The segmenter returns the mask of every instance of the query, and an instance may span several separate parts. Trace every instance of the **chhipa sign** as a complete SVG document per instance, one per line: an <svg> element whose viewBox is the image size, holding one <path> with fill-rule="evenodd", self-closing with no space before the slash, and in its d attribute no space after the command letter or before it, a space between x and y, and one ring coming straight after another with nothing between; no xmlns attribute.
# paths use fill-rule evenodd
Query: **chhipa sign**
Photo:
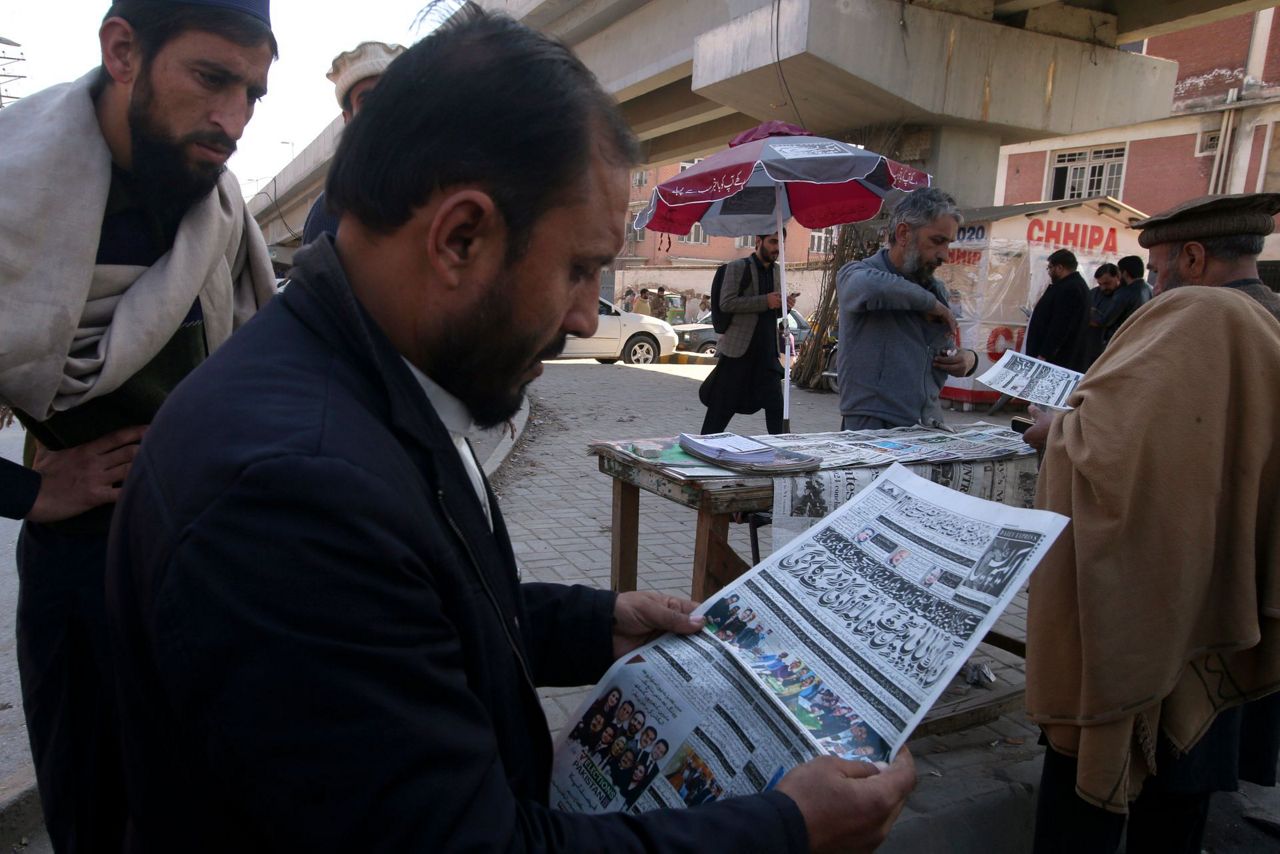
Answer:
<svg viewBox="0 0 1280 854"><path fill-rule="evenodd" d="M960 327L962 347L978 351L979 365L976 374L981 374L1010 348L1022 352L1030 313L1049 283L1046 260L1055 250L1067 248L1076 255L1080 272L1090 287L1094 286L1093 273L1102 263L1113 263L1125 255L1146 255L1137 242L1137 234L1127 224L1145 215L1109 198L1047 204L1042 208L1024 205L984 211L986 219L967 221L959 228L956 241L952 244L949 262L936 273L945 284ZM999 396L971 378L949 378L942 397L965 402L993 401Z"/></svg>

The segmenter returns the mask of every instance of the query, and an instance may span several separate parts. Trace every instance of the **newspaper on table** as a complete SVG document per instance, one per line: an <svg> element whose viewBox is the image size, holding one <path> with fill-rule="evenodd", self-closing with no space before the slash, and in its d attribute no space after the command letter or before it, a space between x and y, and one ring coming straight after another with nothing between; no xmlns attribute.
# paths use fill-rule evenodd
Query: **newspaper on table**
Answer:
<svg viewBox="0 0 1280 854"><path fill-rule="evenodd" d="M1066 410L1071 408L1066 402L1082 378L1083 374L1007 349L1000 360L976 380L995 390L1007 395L1059 410Z"/></svg>
<svg viewBox="0 0 1280 854"><path fill-rule="evenodd" d="M665 635L615 663L582 706L556 747L550 800L556 808L575 812L632 811L688 806L770 789L787 770L824 753L865 761L887 760L902 746L1067 524L1066 518L1053 513L1007 507L960 494L893 466L858 496L699 607L707 626L694 636Z"/></svg>
<svg viewBox="0 0 1280 854"><path fill-rule="evenodd" d="M772 437L790 442L807 452L838 454L841 443L852 449L837 470L823 470L773 478L774 497L770 538L776 549L799 535L871 484L889 463L898 462L913 473L963 493L1017 507L1032 507L1036 488L1037 466L1035 453L1021 435L1005 427L980 422L951 433L918 426L883 430Z"/></svg>

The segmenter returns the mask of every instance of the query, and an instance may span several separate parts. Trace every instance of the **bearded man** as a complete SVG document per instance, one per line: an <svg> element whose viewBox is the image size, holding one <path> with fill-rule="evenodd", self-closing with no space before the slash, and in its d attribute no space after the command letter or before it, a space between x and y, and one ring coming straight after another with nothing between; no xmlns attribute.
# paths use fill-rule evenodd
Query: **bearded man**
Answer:
<svg viewBox="0 0 1280 854"><path fill-rule="evenodd" d="M587 684L659 631L698 632L692 602L647 592L521 582L500 509L464 437L471 422L496 425L517 411L526 387L571 334L588 337L597 330L600 274L622 248L635 143L617 107L569 49L507 18L465 7L389 66L370 100L345 130L327 179L326 196L342 216L336 237L323 236L298 253L291 287L171 395L146 439L124 492L108 561L108 611L119 684L134 848L139 851L436 851L841 850L873 846L888 830L914 780L906 751L886 770L823 756L789 772L773 790L690 810L584 815L559 811L549 796L553 746L535 686ZM214 411L218 430L203 429Z"/></svg>
<svg viewBox="0 0 1280 854"><path fill-rule="evenodd" d="M80 79L33 94L0 113L0 384L0 403L11 407L27 430L26 468L9 463L0 468L0 513L25 520L16 551L20 581L17 646L25 711L44 815L57 851L118 851L124 826L116 726L112 719L112 691L103 673L106 651L103 582L107 536L116 499L146 426L175 385L274 294L274 277L264 241L225 165L265 89L268 71L276 52L266 0L205 0L185 3L156 0L121 0L110 7L99 30L102 65Z"/></svg>
<svg viewBox="0 0 1280 854"><path fill-rule="evenodd" d="M1071 516L1073 529L1051 551L1031 582L1027 624L1027 710L1048 741L1037 806L1036 854L1127 851L1200 852L1213 792L1236 790L1239 780L1275 786L1280 741L1280 463L1272 438L1280 431L1280 300L1259 279L1257 260L1280 212L1280 193L1201 197L1135 224L1161 295L1133 313L1071 396L1069 412L1040 414L1024 438L1044 453L1035 505Z"/></svg>
<svg viewBox="0 0 1280 854"><path fill-rule="evenodd" d="M960 336L944 285L932 274L947 259L962 218L952 197L938 189L928 188L911 192L894 208L889 225L888 247L868 258L848 263L838 273L839 330L838 373L840 381L842 430L880 429L918 424L934 427L944 426L939 394L947 376L969 377L977 368L977 353L959 348Z"/></svg>

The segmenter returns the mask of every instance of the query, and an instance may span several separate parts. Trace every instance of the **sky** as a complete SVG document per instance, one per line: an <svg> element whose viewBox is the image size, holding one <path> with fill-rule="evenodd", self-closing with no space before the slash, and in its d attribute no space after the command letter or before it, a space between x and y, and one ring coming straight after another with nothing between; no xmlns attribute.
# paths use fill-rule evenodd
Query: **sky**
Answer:
<svg viewBox="0 0 1280 854"><path fill-rule="evenodd" d="M325 76L335 55L363 41L372 40L410 45L428 32L413 26L418 13L429 0L366 0L354 3L335 0L273 0L271 11L272 25L281 53L269 72L267 96L261 102L227 165L239 180L246 199L275 175L340 113L332 84ZM25 96L55 84L76 79L100 63L97 30L110 0L0 0L0 36L22 45L18 48L0 46L0 51L11 56L21 54L26 61L8 69L28 77L3 86L6 95Z"/></svg>

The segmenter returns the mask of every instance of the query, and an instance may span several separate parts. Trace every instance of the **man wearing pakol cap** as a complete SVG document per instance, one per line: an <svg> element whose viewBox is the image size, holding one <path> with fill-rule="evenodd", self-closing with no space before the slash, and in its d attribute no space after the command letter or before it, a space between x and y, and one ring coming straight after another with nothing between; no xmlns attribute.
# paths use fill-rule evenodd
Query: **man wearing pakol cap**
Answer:
<svg viewBox="0 0 1280 854"><path fill-rule="evenodd" d="M1054 547L1031 581L1028 618L1027 707L1048 741L1039 795L1036 852L1113 852L1125 836L1129 852L1199 852L1213 791L1235 790L1239 779L1274 786L1280 737L1280 457L1273 449L1280 430L1280 324L1274 315L1274 297L1256 278L1256 259L1280 205L1280 194L1204 198L1136 224L1157 276L1157 296L1122 326L1068 401L1073 409L1055 418L1041 417L1027 435L1034 445L1048 431L1036 505L1072 517L1072 533Z"/></svg>
<svg viewBox="0 0 1280 854"><path fill-rule="evenodd" d="M374 88L383 73L393 60L405 50L403 46L370 41L366 41L335 57L326 76L335 86L335 95L342 112L344 124L349 122L360 110L366 97ZM323 190L311 207L304 224L303 245L310 243L323 233L336 234L339 216L327 208L325 195Z"/></svg>
<svg viewBox="0 0 1280 854"><path fill-rule="evenodd" d="M17 648L24 707L45 819L57 851L118 851L124 830L124 810L111 685L106 678L103 576L107 537L116 499L145 428L174 386L274 294L274 275L263 239L225 165L266 87L268 70L276 52L265 0L120 0L109 7L100 28L101 66L74 82L51 87L0 111L0 382L0 404L11 407L27 430L27 467L0 466L0 513L25 520L16 550L19 575Z"/></svg>
<svg viewBox="0 0 1280 854"><path fill-rule="evenodd" d="M1280 212L1280 193L1261 193L1210 197L1194 200L1135 224L1140 231L1139 244L1150 251L1149 267L1156 277L1154 291L1157 295L1185 285L1206 285L1236 289L1250 296L1280 318L1280 298L1263 283L1257 270L1257 259L1264 245L1264 238L1275 229L1274 215Z"/></svg>

